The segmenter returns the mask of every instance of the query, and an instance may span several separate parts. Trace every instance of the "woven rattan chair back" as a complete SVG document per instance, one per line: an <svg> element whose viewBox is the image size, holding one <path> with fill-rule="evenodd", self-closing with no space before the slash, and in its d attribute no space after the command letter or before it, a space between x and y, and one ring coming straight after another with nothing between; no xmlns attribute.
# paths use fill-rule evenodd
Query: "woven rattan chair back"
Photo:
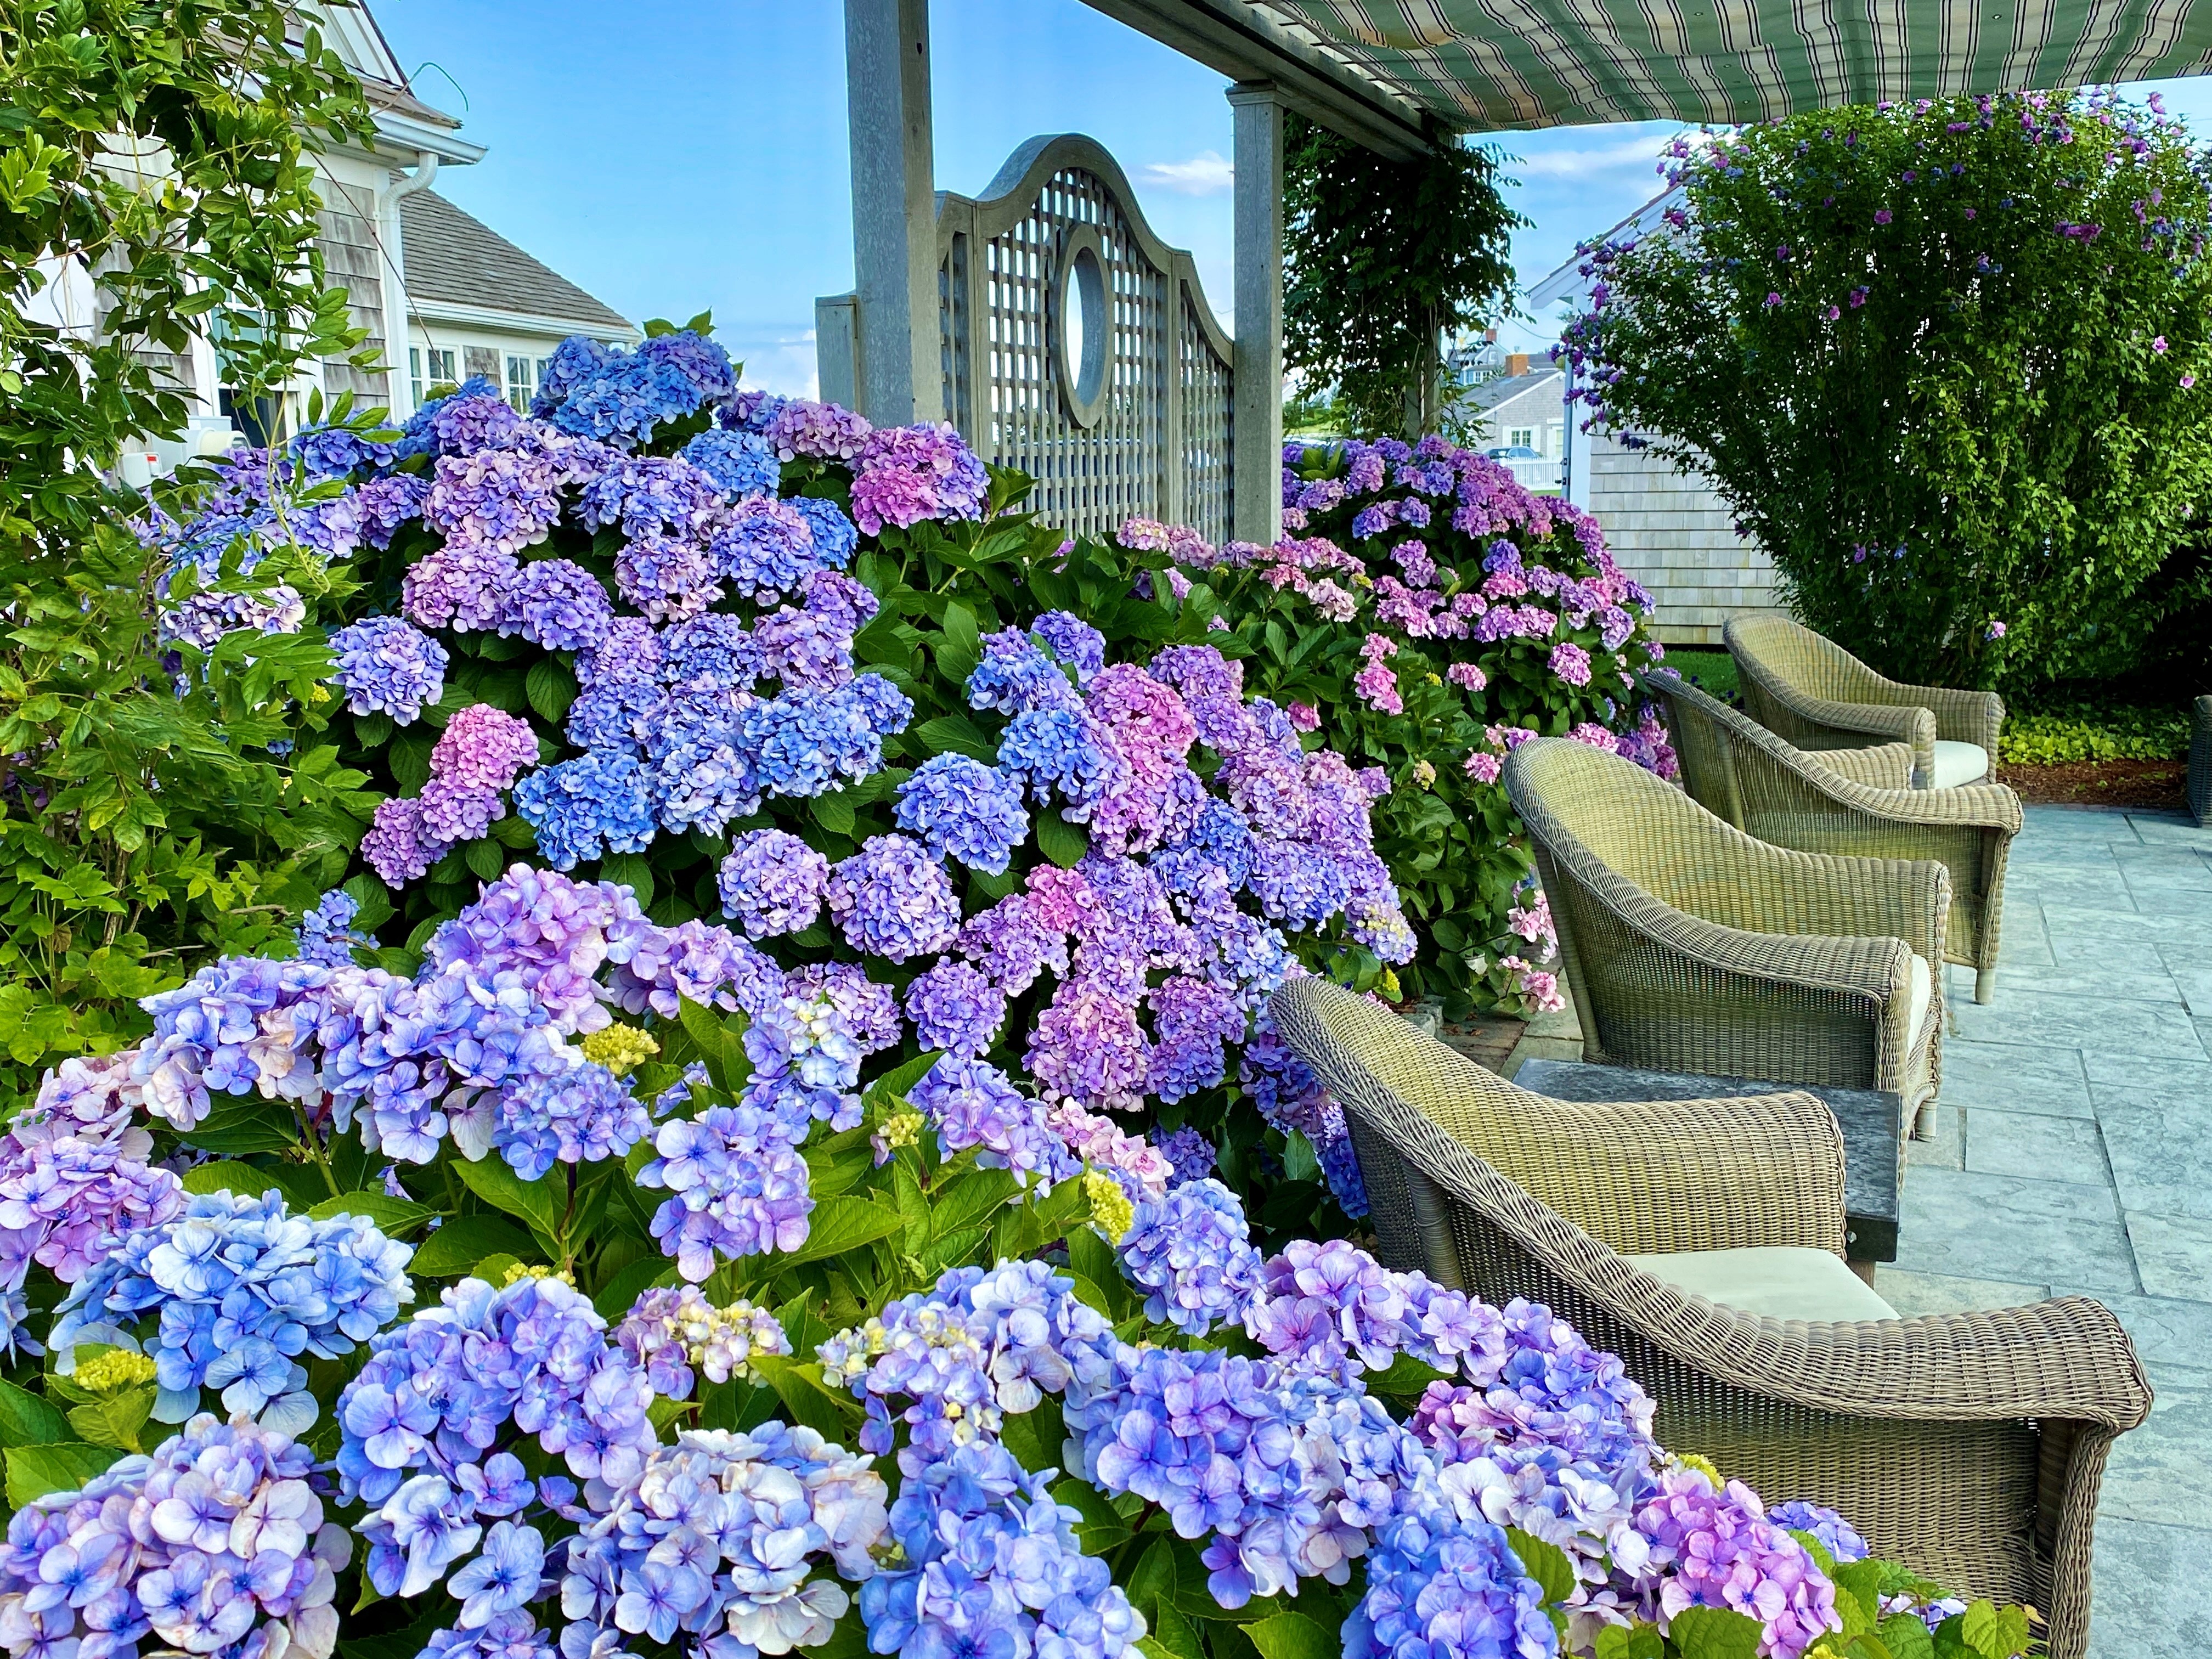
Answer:
<svg viewBox="0 0 2212 1659"><path fill-rule="evenodd" d="M1716 815L1761 842L1796 851L1846 856L1938 860L1949 870L1953 897L1947 933L1946 959L1978 970L1982 1001L1993 981L2002 915L2002 883L2011 840L2022 822L2017 799L1999 784L1936 791L1869 787L1668 672L1638 675L1639 688L1662 705L1688 794ZM1910 768L1904 744L1879 750L1824 751L1830 756L1881 753Z"/></svg>
<svg viewBox="0 0 2212 1659"><path fill-rule="evenodd" d="M2191 730L2187 775L2188 804L2191 814L2200 826L2212 824L2212 695L2197 697L2191 706Z"/></svg>
<svg viewBox="0 0 2212 1659"><path fill-rule="evenodd" d="M1673 911L1749 933L1855 932L1842 917L1824 927L1817 907L1790 903L1760 863L1725 855L1759 844L1682 793L1635 764L1569 739L1536 739L1510 756L1504 775L1510 797L1530 835L1540 878L1558 926L1562 961L1591 1060L1684 1072L1868 1088L1883 1073L1866 999L1813 975L1791 982L1747 980L1736 966L1684 945Z"/></svg>
<svg viewBox="0 0 2212 1659"><path fill-rule="evenodd" d="M1758 722L1806 750L1856 744L1846 734L1838 734L1801 713L1798 705L1804 699L1846 703L1887 701L1875 693L1882 679L1872 669L1832 641L1784 616L1760 614L1729 617L1724 623L1724 641L1739 669L1739 682L1746 708Z"/></svg>
<svg viewBox="0 0 2212 1659"><path fill-rule="evenodd" d="M1669 1206L1689 1219L1718 1205L1710 1170L1698 1194L1670 1191L1684 1174L1667 1152L1668 1115L1745 1105L1740 1102L1595 1108L1547 1100L1493 1077L1370 1002L1316 977L1287 985L1273 1004L1277 1026L1343 1106L1364 1177L1382 1258L1502 1305L1517 1297L1544 1304L1621 1362L1656 1401L1662 1443L1705 1456L1768 1497L1829 1503L1853 1518L1877 1549L1968 1594L2027 1602L2046 1613L2052 1659L2081 1659L2087 1646L2090 1538L2097 1486L2112 1435L2147 1416L2151 1397L2130 1346L2108 1310L2074 1298L2023 1310L1869 1325L1811 1325L1739 1315L1680 1292L1622 1260L1615 1249L1643 1249ZM1759 1200L1735 1206L1748 1243L1817 1244L1841 1219L1793 1212L1787 1163L1796 1157L1840 1212L1840 1141L1791 1126L1743 1166ZM1594 1148L1577 1114L1616 1113L1612 1146ZM2048 1377L2048 1409L2011 1409L2028 1376ZM1771 1098L1774 1119L1804 1125L1808 1097ZM1680 1144L1686 1164L1713 1133L1703 1124ZM1727 1233L1662 1248L1723 1248ZM1553 1204L1577 1208L1589 1225L1571 1222ZM1602 1241L1589 1227L1627 1236Z"/></svg>

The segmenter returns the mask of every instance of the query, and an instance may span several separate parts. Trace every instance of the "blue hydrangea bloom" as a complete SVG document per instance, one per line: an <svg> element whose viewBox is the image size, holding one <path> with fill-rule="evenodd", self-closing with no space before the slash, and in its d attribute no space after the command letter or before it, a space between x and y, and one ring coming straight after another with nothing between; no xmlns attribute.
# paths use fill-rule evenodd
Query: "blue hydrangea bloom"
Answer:
<svg viewBox="0 0 2212 1659"><path fill-rule="evenodd" d="M607 853L641 853L651 843L657 828L647 776L637 760L626 753L594 752L533 772L520 781L514 793L517 812L536 830L538 850L554 870L566 872L582 860L597 859Z"/></svg>
<svg viewBox="0 0 2212 1659"><path fill-rule="evenodd" d="M971 757L949 751L930 757L897 790L896 813L897 826L922 838L933 851L994 875L1006 871L1013 851L1026 840L1030 826L1020 783Z"/></svg>
<svg viewBox="0 0 2212 1659"><path fill-rule="evenodd" d="M1085 682L1104 667L1105 640L1098 630L1070 612L1054 611L1042 613L1031 626L1030 632L1042 641L1054 659L1074 671L1079 683Z"/></svg>
<svg viewBox="0 0 2212 1659"><path fill-rule="evenodd" d="M772 447L759 434L711 428L691 438L679 453L685 459L708 473L733 498L775 494L779 487L781 465Z"/></svg>
<svg viewBox="0 0 2212 1659"><path fill-rule="evenodd" d="M374 945L374 940L351 927L360 908L354 896L341 888L327 890L303 916L297 932L300 960L329 967L351 967L354 949Z"/></svg>
<svg viewBox="0 0 2212 1659"><path fill-rule="evenodd" d="M831 500L804 495L789 498L784 504L794 509L805 520L812 534L814 556L823 567L842 570L849 563L857 545L858 529L842 510Z"/></svg>

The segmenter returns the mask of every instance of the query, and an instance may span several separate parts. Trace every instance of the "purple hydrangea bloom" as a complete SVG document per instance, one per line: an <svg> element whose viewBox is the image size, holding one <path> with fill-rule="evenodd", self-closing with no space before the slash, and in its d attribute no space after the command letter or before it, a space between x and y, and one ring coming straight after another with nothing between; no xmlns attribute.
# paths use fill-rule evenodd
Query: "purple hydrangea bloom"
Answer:
<svg viewBox="0 0 2212 1659"><path fill-rule="evenodd" d="M1054 611L1044 612L1031 624L1030 630L1057 661L1073 670L1079 685L1104 667L1105 640L1098 630L1069 612Z"/></svg>
<svg viewBox="0 0 2212 1659"><path fill-rule="evenodd" d="M854 516L860 529L873 536L888 526L906 528L925 519L978 519L989 483L984 466L951 424L924 422L908 427L878 428L860 447L851 491Z"/></svg>
<svg viewBox="0 0 2212 1659"><path fill-rule="evenodd" d="M1010 631L985 637L984 655L965 683L969 703L978 709L998 710L1015 717L1037 709L1079 709L1081 702L1063 670L1024 635Z"/></svg>
<svg viewBox="0 0 2212 1659"><path fill-rule="evenodd" d="M830 908L848 943L863 953L897 962L946 950L952 943L961 921L959 902L941 861L921 843L899 834L872 836L855 854L834 866L825 891Z"/></svg>
<svg viewBox="0 0 2212 1659"><path fill-rule="evenodd" d="M763 829L737 836L717 873L724 914L737 921L749 938L756 939L800 931L811 926L820 913L830 875L829 860L798 837L781 830Z"/></svg>
<svg viewBox="0 0 2212 1659"><path fill-rule="evenodd" d="M1769 1507L1766 1512L1768 1519L1787 1530L1810 1534L1815 1537L1836 1563L1842 1566L1868 1559L1871 1553L1866 1540L1836 1510L1803 1501L1794 1501Z"/></svg>
<svg viewBox="0 0 2212 1659"><path fill-rule="evenodd" d="M450 544L427 555L410 568L402 583L403 610L410 619L424 628L488 631L497 627L503 617L520 570L513 553L481 546Z"/></svg>
<svg viewBox="0 0 2212 1659"><path fill-rule="evenodd" d="M830 404L793 399L782 402L769 419L765 433L783 462L802 458L848 462L858 454L873 430L869 422L856 413Z"/></svg>
<svg viewBox="0 0 2212 1659"><path fill-rule="evenodd" d="M1047 1188L1079 1172L1080 1166L1048 1121L1045 1108L1038 1101L1023 1095L1000 1070L979 1060L947 1053L910 1092L910 1102L935 1128L941 1156L949 1158L973 1147L980 1166L1008 1169L1024 1186L1033 1176Z"/></svg>
<svg viewBox="0 0 2212 1659"><path fill-rule="evenodd" d="M488 450L465 456L445 456L437 462L422 514L425 523L445 537L447 552L471 548L512 555L544 538L561 517L560 483L554 463L542 455L514 450Z"/></svg>
<svg viewBox="0 0 2212 1659"><path fill-rule="evenodd" d="M1155 1134L1155 1144L1174 1168L1172 1184L1179 1185L1186 1182L1201 1180L1211 1175L1217 1163L1217 1148L1198 1129L1188 1124L1170 1133Z"/></svg>
<svg viewBox="0 0 2212 1659"><path fill-rule="evenodd" d="M523 567L509 594L499 632L516 635L548 651L590 651L604 642L613 619L612 604L599 580L568 559L540 560Z"/></svg>
<svg viewBox="0 0 2212 1659"><path fill-rule="evenodd" d="M1163 1198L1138 1204L1132 1228L1116 1246L1124 1275L1146 1295L1146 1315L1194 1336L1203 1336L1218 1323L1241 1323L1261 1285L1261 1258L1249 1243L1247 1220L1234 1194L1218 1182L1208 1179L1179 1184Z"/></svg>
<svg viewBox="0 0 2212 1659"><path fill-rule="evenodd" d="M657 1157L636 1173L640 1186L665 1188L672 1195L656 1212L651 1231L686 1279L700 1283L711 1276L719 1257L734 1259L773 1250L794 1250L805 1242L813 1201L808 1192L807 1166L795 1147L793 1127L784 1118L751 1105L709 1108L695 1120L664 1123L653 1138Z"/></svg>
<svg viewBox="0 0 2212 1659"><path fill-rule="evenodd" d="M715 579L715 566L705 546L695 538L654 530L626 543L617 556L615 569L616 584L623 597L654 623L677 622L698 616L722 597L724 591Z"/></svg>
<svg viewBox="0 0 2212 1659"><path fill-rule="evenodd" d="M815 550L809 520L792 505L766 495L737 501L711 542L710 555L718 571L741 593L761 603L797 588L809 574L823 567Z"/></svg>
<svg viewBox="0 0 2212 1659"><path fill-rule="evenodd" d="M915 1024L917 1040L925 1049L940 1049L952 1054L977 1059L989 1049L1006 1015L1006 996L986 975L969 963L947 957L916 977L908 988L905 1000L906 1012Z"/></svg>
<svg viewBox="0 0 2212 1659"><path fill-rule="evenodd" d="M335 1576L350 1559L351 1539L343 1525L326 1519L313 1474L314 1454L288 1434L240 1417L229 1424L203 1413L148 1455L126 1455L78 1489L41 1497L15 1512L0 1558L0 1588L24 1632L11 1639L26 1655L75 1652L91 1659L126 1659L149 1634L166 1650L217 1659L256 1659L272 1651L329 1656L338 1637Z"/></svg>

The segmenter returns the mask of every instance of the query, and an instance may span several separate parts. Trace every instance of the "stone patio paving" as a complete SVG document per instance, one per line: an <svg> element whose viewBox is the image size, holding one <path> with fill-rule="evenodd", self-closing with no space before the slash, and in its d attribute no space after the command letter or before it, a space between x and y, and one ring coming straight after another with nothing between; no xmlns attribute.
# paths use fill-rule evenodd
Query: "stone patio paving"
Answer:
<svg viewBox="0 0 2212 1659"><path fill-rule="evenodd" d="M2094 1659L2179 1659L2203 1655L2201 1576L2212 1553L2212 836L2180 816L2031 805L2007 878L1999 986L1990 1006L1973 1005L1971 971L1950 970L1956 1029L1947 1036L1936 1136L1911 1148L1898 1263L1878 1272L1877 1289L1904 1314L2008 1305L2051 1294L2092 1294L2112 1308L2136 1341L2159 1398L2151 1421L2116 1443L2098 1517Z"/></svg>

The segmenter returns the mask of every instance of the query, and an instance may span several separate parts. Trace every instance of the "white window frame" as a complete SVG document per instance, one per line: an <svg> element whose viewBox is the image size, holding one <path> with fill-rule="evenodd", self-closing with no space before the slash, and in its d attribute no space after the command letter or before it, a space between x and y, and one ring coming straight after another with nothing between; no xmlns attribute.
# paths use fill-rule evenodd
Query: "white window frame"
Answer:
<svg viewBox="0 0 2212 1659"><path fill-rule="evenodd" d="M508 403L520 413L529 414L531 400L537 388L538 370L537 361L526 353L506 352L504 356L506 388Z"/></svg>

